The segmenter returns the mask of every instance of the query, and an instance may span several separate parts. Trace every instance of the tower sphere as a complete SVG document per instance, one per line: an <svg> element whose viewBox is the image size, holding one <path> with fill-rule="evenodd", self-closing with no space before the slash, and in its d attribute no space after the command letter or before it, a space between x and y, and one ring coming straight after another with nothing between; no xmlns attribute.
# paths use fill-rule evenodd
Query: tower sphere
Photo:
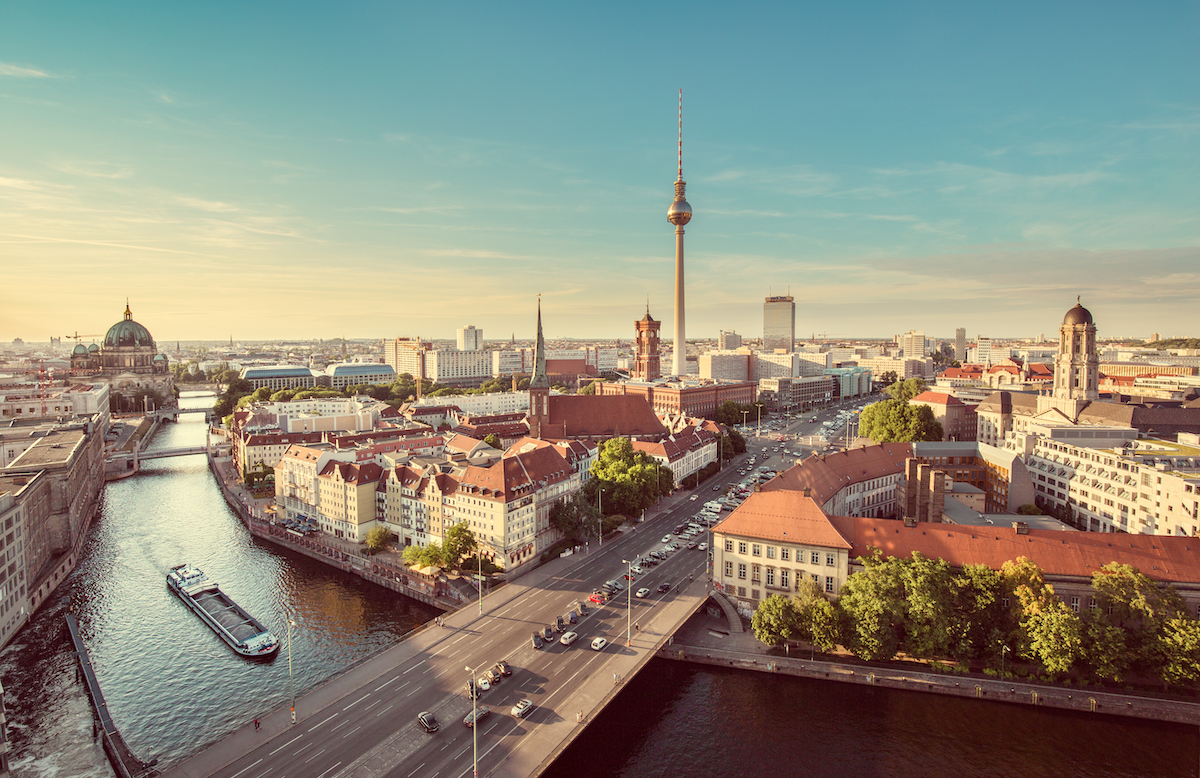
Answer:
<svg viewBox="0 0 1200 778"><path fill-rule="evenodd" d="M680 226L685 225L690 221L692 214L692 209L685 199L681 197L673 201L668 211L668 220L673 224Z"/></svg>

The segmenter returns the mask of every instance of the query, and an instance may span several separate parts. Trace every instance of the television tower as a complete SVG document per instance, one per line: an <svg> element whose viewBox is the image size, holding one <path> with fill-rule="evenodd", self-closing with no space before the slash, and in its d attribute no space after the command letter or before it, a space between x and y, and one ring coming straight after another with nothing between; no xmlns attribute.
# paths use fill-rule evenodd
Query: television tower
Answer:
<svg viewBox="0 0 1200 778"><path fill-rule="evenodd" d="M675 197L668 211L668 220L676 226L675 278L674 301L675 306L673 371L676 376L687 376L686 361L684 267L684 226L691 220L692 210L685 198L685 190L686 184L682 177L682 90L679 91L679 122L678 175L675 185Z"/></svg>

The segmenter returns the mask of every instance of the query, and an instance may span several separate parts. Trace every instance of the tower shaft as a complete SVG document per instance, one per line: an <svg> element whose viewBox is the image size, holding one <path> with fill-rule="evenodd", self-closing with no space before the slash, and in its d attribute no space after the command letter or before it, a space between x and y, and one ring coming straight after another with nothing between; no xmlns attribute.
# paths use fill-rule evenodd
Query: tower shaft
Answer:
<svg viewBox="0 0 1200 778"><path fill-rule="evenodd" d="M674 298L675 315L673 336L674 340L674 354L672 372L679 377L687 375L686 364L685 307L684 237L684 229L682 223L676 227L675 275Z"/></svg>

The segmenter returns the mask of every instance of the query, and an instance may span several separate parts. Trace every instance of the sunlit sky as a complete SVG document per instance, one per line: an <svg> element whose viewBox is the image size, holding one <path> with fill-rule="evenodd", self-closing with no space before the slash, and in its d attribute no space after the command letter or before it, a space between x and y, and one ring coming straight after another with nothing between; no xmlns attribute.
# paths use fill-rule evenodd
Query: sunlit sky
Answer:
<svg viewBox="0 0 1200 778"><path fill-rule="evenodd" d="M444 339L471 323L491 338L532 337L537 293L541 293L548 337L632 337L634 321L649 309L671 333L674 235L666 216L675 176L678 89L684 92L684 174L695 215L686 233L688 337L715 337L720 328L760 337L764 296L789 292L796 298L798 335L885 337L914 328L949 338L957 327L993 337L1052 335L1079 294L1105 336L1200 335L1200 53L1196 2L975 4L445 3L6 3L0 5L0 340L103 335L126 304L158 340L418 336Z"/></svg>

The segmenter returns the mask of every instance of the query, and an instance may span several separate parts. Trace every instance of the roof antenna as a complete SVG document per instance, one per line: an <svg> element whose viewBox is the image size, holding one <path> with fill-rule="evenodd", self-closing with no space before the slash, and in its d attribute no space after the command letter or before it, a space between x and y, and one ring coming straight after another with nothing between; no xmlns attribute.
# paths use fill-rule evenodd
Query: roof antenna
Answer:
<svg viewBox="0 0 1200 778"><path fill-rule="evenodd" d="M679 94L679 139L678 162L678 176L677 180L682 181L682 98L682 89L680 89Z"/></svg>

